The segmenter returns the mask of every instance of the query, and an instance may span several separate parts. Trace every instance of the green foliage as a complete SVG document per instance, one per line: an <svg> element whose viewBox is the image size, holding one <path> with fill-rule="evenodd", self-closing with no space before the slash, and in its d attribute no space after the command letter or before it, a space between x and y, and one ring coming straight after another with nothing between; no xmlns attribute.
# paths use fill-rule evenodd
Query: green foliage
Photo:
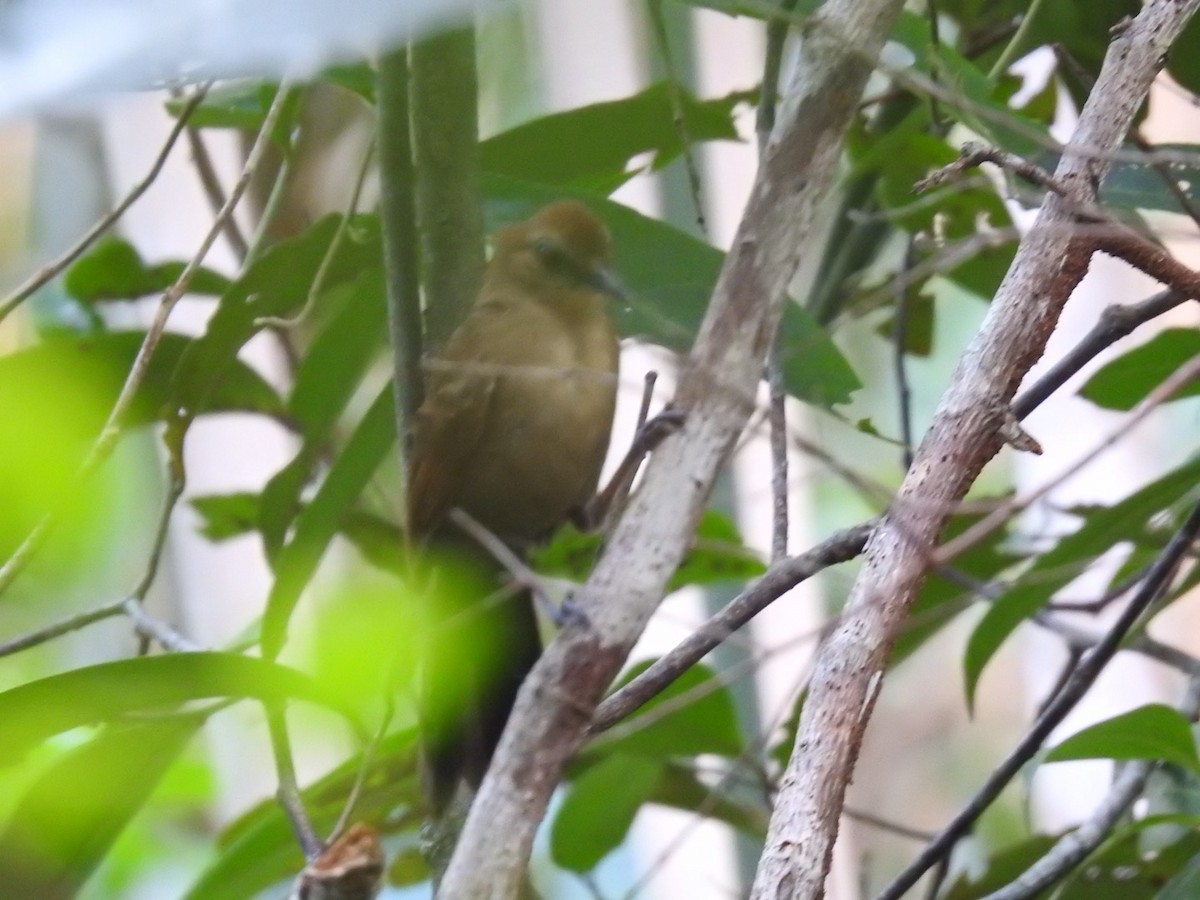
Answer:
<svg viewBox="0 0 1200 900"><path fill-rule="evenodd" d="M1167 329L1144 344L1111 361L1096 372L1080 390L1081 395L1102 408L1127 411L1133 408L1164 381L1200 353L1200 333L1194 329ZM1200 395L1200 384L1193 380L1175 393L1171 399Z"/></svg>
<svg viewBox="0 0 1200 900"><path fill-rule="evenodd" d="M1188 720L1178 710L1159 704L1141 706L1129 712L1092 725L1064 740L1048 751L1044 762L1051 762L1095 758L1108 758L1116 760L1152 760L1174 763L1200 775L1200 759Z"/></svg>
<svg viewBox="0 0 1200 900"><path fill-rule="evenodd" d="M234 412L272 419L295 437L291 454L262 488L189 498L209 541L255 535L274 575L259 622L242 641L263 658L227 652L168 654L72 668L56 674L13 669L0 692L0 763L19 788L0 827L0 866L8 893L50 898L74 896L112 860L118 839L151 810L190 738L213 712L243 698L276 704L298 699L342 714L355 734L399 696L401 725L418 651L412 601L396 577L411 577L390 484L400 458L387 351L386 279L379 216L368 212L321 217L278 241L265 240L235 274L200 267L189 292L216 302L201 336L163 335L124 428L168 425L176 440L198 415ZM1049 131L1062 88L1080 103L1090 90L1117 21L1141 8L1137 0L1043 1L1029 23L1030 0L940 0L936 36L926 13L904 12L891 41L909 60L884 72L851 127L836 194L821 215L830 237L820 259L807 261L780 326L780 364L788 395L825 410L887 394L893 356L898 297L906 301L904 355L937 361L954 348L953 299L993 296L1016 251L1008 190L985 178L958 181L918 197L913 185L956 158L963 138L982 140L1051 168L1059 161ZM536 117L481 143L482 184L489 231L518 222L549 201L572 196L587 203L609 227L630 300L612 311L622 337L686 355L700 329L725 256L705 240L608 198L635 174L658 171L708 143L739 139L734 117L759 97L756 88L707 99L665 82L625 97ZM61 286L96 327L84 336L58 321L31 346L0 356L0 459L0 548L6 558L51 508L65 507L85 537L49 558L49 567L76 570L113 551L103 536L129 505L126 470L80 485L79 470L107 419L145 335L105 329L112 302L156 297L178 279L185 260L146 262L138 246L108 235L70 266ZM805 692L766 747L742 726L725 671L695 666L613 731L595 738L571 764L562 804L550 825L551 858L568 871L586 875L623 842L640 809L655 804L708 817L755 839L764 835L773 778L792 750ZM899 666L975 605L987 604L964 647L963 681L969 707L990 660L1011 635L1101 556L1119 546L1126 554L1110 585L1129 582L1159 554L1200 478L1200 460L1195 457L1110 505L1074 508L1075 530L1030 548L996 532L928 578L888 664ZM1200 891L1194 796L1200 764L1188 722L1166 706L1145 706L1084 730L1053 748L1044 759L1155 759L1184 786L1161 800L1167 814L1128 824L1058 889L1057 897L1184 898ZM388 843L391 885L416 884L430 875L418 851L422 815L413 731L401 726L366 756L357 752L302 793L319 833L332 829L364 764L366 778L355 816L378 829ZM280 888L304 863L281 807L268 801L227 828L186 896L192 900L252 898ZM1129 411L1200 351L1197 332L1177 327L1111 360L1079 392L1102 409ZM669 589L749 583L767 571L728 516L709 510ZM1176 194L1131 146L1102 188L1101 199L1127 218L1180 208ZM216 86L189 121L194 128L251 131L261 126L279 86L250 79ZM979 845L976 878L952 875L941 897L966 900L1003 886L1045 853L1059 836L1032 834L997 852ZM529 555L538 572L581 581L587 578L604 538L567 527ZM238 357L278 317L295 358L282 391ZM1068 59L1019 111L1010 104L1020 82L1000 65L1052 43ZM314 76L355 107L376 103L376 74L368 61L350 61ZM306 86L296 86L272 137L284 160L295 160L306 132ZM1193 22L1166 65L1184 89L1200 86L1200 24ZM779 19L777 0L681 0L681 4L766 21ZM1168 178L1197 200L1196 145L1172 145ZM321 566L340 536L382 573ZM750 783L742 794L712 789L712 768ZM944 537L962 535L981 515L953 515ZM1182 571L1167 603L1200 581L1194 567ZM854 348L858 371L841 349L864 334L885 340ZM821 4L803 0L789 16L803 23ZM871 435L880 412L851 410ZM1021 202L1041 196L1023 184Z"/></svg>

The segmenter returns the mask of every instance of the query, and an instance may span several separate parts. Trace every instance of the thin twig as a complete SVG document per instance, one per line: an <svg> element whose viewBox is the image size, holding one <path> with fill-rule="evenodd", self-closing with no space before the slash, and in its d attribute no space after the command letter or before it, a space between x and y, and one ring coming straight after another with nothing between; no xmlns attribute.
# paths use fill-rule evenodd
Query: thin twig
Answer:
<svg viewBox="0 0 1200 900"><path fill-rule="evenodd" d="M693 150L693 144L686 119L684 103L678 73L671 53L662 0L648 0L647 7L653 30L667 75L668 96L674 125L679 139L697 226L701 235L708 233L703 204L701 178Z"/></svg>
<svg viewBox="0 0 1200 900"><path fill-rule="evenodd" d="M1200 355L1181 367L1154 390L1130 413L1118 428L1096 444L1078 460L1058 476L1048 481L1028 495L1006 501L969 528L934 551L932 561L934 565L942 565L969 549L1003 526L1016 515L1055 489L1120 440L1147 416L1200 375Z"/></svg>
<svg viewBox="0 0 1200 900"><path fill-rule="evenodd" d="M69 616L49 625L0 644L0 658L14 654L50 641L99 621L125 613L125 600L122 599L88 611Z"/></svg>
<svg viewBox="0 0 1200 900"><path fill-rule="evenodd" d="M195 127L188 127L186 133L194 165L202 187L214 214L224 205L225 199L218 175L200 129ZM248 255L249 246L235 218L231 216L224 221L223 232L227 241L238 260L244 261Z"/></svg>
<svg viewBox="0 0 1200 900"><path fill-rule="evenodd" d="M378 726L374 734L363 750L358 770L342 810L327 842L331 844L337 841L349 826L350 820L361 794L371 769L374 764L378 750L394 715L394 704L391 692L385 692L385 707Z"/></svg>
<svg viewBox="0 0 1200 900"><path fill-rule="evenodd" d="M796 8L798 0L780 0L779 9L781 15L770 19L767 24L766 45L764 52L764 70L756 123L759 153L762 155L775 124L778 99L779 82L784 48L789 29L796 23L789 18Z"/></svg>
<svg viewBox="0 0 1200 900"><path fill-rule="evenodd" d="M367 147L344 214L335 231L310 285L304 305L294 316L288 317L265 316L255 319L255 326L287 329L296 327L310 320L319 295L324 288L325 281L343 241L350 222L356 213L375 148L376 141L373 137Z"/></svg>
<svg viewBox="0 0 1200 900"><path fill-rule="evenodd" d="M1023 419L1089 362L1118 340L1130 334L1141 325L1188 301L1187 295L1169 291L1163 291L1137 303L1122 305L1112 305L1105 308L1096 324L1081 340L1048 371L1013 401L1012 409L1018 419Z"/></svg>
<svg viewBox="0 0 1200 900"><path fill-rule="evenodd" d="M180 112L172 129L148 172L111 211L99 220L71 247L55 259L38 270L0 302L0 322L29 297L61 272L81 255L118 220L135 201L139 199L160 174L166 160L191 116L204 99L211 85L211 81L199 87Z"/></svg>
<svg viewBox="0 0 1200 900"><path fill-rule="evenodd" d="M837 533L806 553L781 561L704 624L626 685L605 699L597 708L589 729L590 733L599 734L628 716L658 694L772 602L802 582L828 567L853 558L860 553L875 524L868 522Z"/></svg>
<svg viewBox="0 0 1200 900"><path fill-rule="evenodd" d="M790 524L789 488L788 431L786 408L787 393L779 359L781 334L777 331L768 355L767 374L769 397L768 417L770 432L772 511L772 531L771 560L774 565L787 557Z"/></svg>
<svg viewBox="0 0 1200 900"><path fill-rule="evenodd" d="M991 804L1090 688L1100 673L1117 653L1128 633L1150 607L1167 589L1178 565L1200 534L1200 505L1198 503L1155 562L1141 587L1099 642L1084 655L1059 694L1051 701L1026 734L967 805L876 900L898 900L974 823Z"/></svg>
<svg viewBox="0 0 1200 900"><path fill-rule="evenodd" d="M307 862L311 863L321 855L324 845L318 836L305 807L298 784L284 709L281 705L271 704L267 706L267 719L278 782L276 797L289 821Z"/></svg>
<svg viewBox="0 0 1200 900"><path fill-rule="evenodd" d="M282 111L286 93L282 84L269 110L239 178L200 245L175 282L162 297L107 420L80 469L77 479L81 486L108 457L120 436L130 409L147 374L152 357L164 333L167 321L178 301L183 297L221 231L223 221L232 215L270 143L270 136ZM6 590L32 559L66 508L66 502L45 515L0 569L0 595Z"/></svg>
<svg viewBox="0 0 1200 900"><path fill-rule="evenodd" d="M913 454L912 394L906 361L910 304L908 287L902 286L897 289L893 328L893 362L901 433L903 465L905 472L912 466ZM915 236L910 236L904 258L903 268L906 272L915 261Z"/></svg>
<svg viewBox="0 0 1200 900"><path fill-rule="evenodd" d="M554 620L559 614L546 588L546 580L531 569L506 543L464 510L456 507L450 510L448 517L452 522L500 563L518 585L529 590L550 617Z"/></svg>

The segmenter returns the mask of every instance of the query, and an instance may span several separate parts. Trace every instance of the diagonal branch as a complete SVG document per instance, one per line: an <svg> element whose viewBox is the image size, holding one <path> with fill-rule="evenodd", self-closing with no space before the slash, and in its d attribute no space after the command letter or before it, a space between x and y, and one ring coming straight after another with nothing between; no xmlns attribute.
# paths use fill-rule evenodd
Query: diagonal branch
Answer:
<svg viewBox="0 0 1200 900"><path fill-rule="evenodd" d="M804 59L785 90L775 130L763 153L760 171L742 222L717 283L709 310L681 377L675 405L686 416L680 432L667 438L648 464L645 477L577 602L584 619L561 631L524 683L490 770L471 810L438 895L456 900L516 897L537 827L568 760L585 740L593 709L619 669L659 601L688 544L712 486L749 415L754 391L792 279L803 254L815 252L817 211L833 180L843 138L878 54L903 5L902 0L851 0L826 5L810 19L802 49Z"/></svg>
<svg viewBox="0 0 1200 900"><path fill-rule="evenodd" d="M1051 193L997 293L980 330L963 355L891 510L869 541L861 571L851 591L843 617L819 653L791 759L783 777L752 898L814 898L822 895L846 790L892 646L929 567L931 554L950 516L984 466L1001 446L998 432L1018 384L1042 353L1067 299L1088 268L1090 245L1072 232L1078 208L1094 202L1099 185L1166 58L1167 51L1200 1L1151 0L1114 38L1098 80L1054 176L1070 198Z"/></svg>

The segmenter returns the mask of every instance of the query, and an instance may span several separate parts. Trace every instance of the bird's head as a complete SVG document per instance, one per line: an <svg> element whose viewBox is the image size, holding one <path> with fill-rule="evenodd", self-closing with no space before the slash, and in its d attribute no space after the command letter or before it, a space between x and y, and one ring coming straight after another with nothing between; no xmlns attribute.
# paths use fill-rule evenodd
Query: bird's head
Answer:
<svg viewBox="0 0 1200 900"><path fill-rule="evenodd" d="M555 289L568 288L584 289L624 299L626 293L611 269L612 246L607 228L584 204L571 200L555 202L543 208L526 221L501 230L494 236L491 268L505 278L518 280L528 286L548 286Z"/></svg>

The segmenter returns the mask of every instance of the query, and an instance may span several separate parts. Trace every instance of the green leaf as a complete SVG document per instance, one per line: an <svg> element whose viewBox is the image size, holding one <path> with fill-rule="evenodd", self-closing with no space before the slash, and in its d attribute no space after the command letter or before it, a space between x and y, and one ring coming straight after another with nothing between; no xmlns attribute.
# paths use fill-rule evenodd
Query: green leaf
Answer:
<svg viewBox="0 0 1200 900"><path fill-rule="evenodd" d="M90 303L113 300L131 300L152 294L162 293L175 283L186 265L181 262L170 262L148 267L135 248L124 240L109 236L97 242L88 253L75 262L68 270L64 278L64 287L67 293L81 302ZM218 296L227 291L231 283L225 276L206 268L197 270L187 289L190 294Z"/></svg>
<svg viewBox="0 0 1200 900"><path fill-rule="evenodd" d="M289 621L301 594L313 576L321 559L347 513L351 509L395 442L396 434L392 389L389 383L378 395L338 457L310 503L297 518L292 540L283 547L273 562L276 577L269 595L262 625L262 649L267 658L275 656L283 646Z"/></svg>
<svg viewBox="0 0 1200 900"><path fill-rule="evenodd" d="M646 801L661 775L661 764L641 757L614 754L591 768L575 779L552 825L550 843L552 857L558 865L578 873L589 872L610 852L621 844L637 812Z"/></svg>
<svg viewBox="0 0 1200 900"><path fill-rule="evenodd" d="M157 712L192 700L222 698L301 699L341 712L340 703L308 677L294 670L260 659L228 653L196 652L133 659L88 666L20 685L0 693L0 721L4 721L4 741L0 751L0 765L9 762L36 744L52 736L74 728L116 720L129 715Z"/></svg>
<svg viewBox="0 0 1200 900"><path fill-rule="evenodd" d="M0 863L7 895L51 900L74 897L111 850L113 843L141 808L205 717L192 715L110 726L83 744L66 752L46 771L41 774L18 803L0 839Z"/></svg>
<svg viewBox="0 0 1200 900"><path fill-rule="evenodd" d="M959 875L946 892L940 896L942 900L977 900L1010 883L1033 864L1044 856L1060 838L1056 836L1036 835L993 854L986 862L986 870L980 875Z"/></svg>
<svg viewBox="0 0 1200 900"><path fill-rule="evenodd" d="M694 542L668 586L668 592L690 585L703 586L734 581L745 581L763 575L767 567L758 555L746 547L740 534L731 518L715 510L709 509L703 513Z"/></svg>
<svg viewBox="0 0 1200 900"><path fill-rule="evenodd" d="M1195 817L1179 816L1149 816L1121 827L1088 859L1087 864L1074 869L1055 896L1057 900L1162 900L1164 887L1178 876L1185 880L1190 862L1200 857L1200 835ZM1180 825L1181 838L1152 853L1145 852L1143 845L1146 831L1153 829L1157 830L1166 825ZM1174 894L1176 900L1195 895L1189 894Z"/></svg>
<svg viewBox="0 0 1200 900"><path fill-rule="evenodd" d="M216 542L240 536L255 531L259 517L260 495L248 492L221 495L209 495L191 498L190 503L203 521L200 532L210 540Z"/></svg>
<svg viewBox="0 0 1200 900"><path fill-rule="evenodd" d="M375 88L377 77L374 67L367 61L347 64L331 66L323 70L318 77L320 81L335 85L356 94L373 107L375 103Z"/></svg>
<svg viewBox="0 0 1200 900"><path fill-rule="evenodd" d="M614 202L586 194L489 174L484 177L489 228L493 229L524 220L545 204L569 195L588 204L609 227L617 252L617 268L633 299L625 307L612 311L622 337L638 337L682 353L690 348L705 313L723 258L721 251L673 227ZM860 381L826 332L794 304L788 304L782 324L785 381L788 391L800 399L823 406L846 402Z"/></svg>
<svg viewBox="0 0 1200 900"><path fill-rule="evenodd" d="M301 429L303 441L292 460L270 479L262 493L260 509L260 527L268 557L273 559L300 509L300 495L329 446L332 434L370 365L384 345L387 332L384 275L381 268L370 268L354 281L345 283L323 297L323 306L329 307L328 318L313 339L297 372L293 389L288 400L288 413Z"/></svg>
<svg viewBox="0 0 1200 900"><path fill-rule="evenodd" d="M97 402L75 412L86 420L78 424L81 431L98 433L117 398L145 337L143 332L126 331L80 336L55 335L32 347L0 357L0 399L31 392L45 395L47 386L62 381L65 372L69 380L78 381ZM126 423L132 427L147 424L162 416L175 401L172 385L174 368L192 351L196 341L180 334L166 333L161 337ZM229 364L224 378L216 386L205 412L255 412L281 418L284 406L272 387L256 371L235 358Z"/></svg>
<svg viewBox="0 0 1200 900"><path fill-rule="evenodd" d="M1154 760L1177 764L1200 775L1200 760L1189 722L1180 712L1166 705L1149 704L1090 726L1062 741L1047 753L1045 762L1100 758L1119 760Z"/></svg>
<svg viewBox="0 0 1200 900"><path fill-rule="evenodd" d="M334 215L324 217L301 234L273 245L244 272L221 298L203 336L195 340L178 365L173 377L172 396L187 410L203 411L237 360L238 351L260 330L259 318L294 315L304 307L314 279L337 230L341 217ZM377 217L361 215L350 220L336 254L326 271L323 287L327 290L360 277L364 271L378 266L381 255Z"/></svg>
<svg viewBox="0 0 1200 900"><path fill-rule="evenodd" d="M1073 580L1097 558L1119 543L1134 542L1134 555L1154 556L1167 540L1162 533L1147 534L1144 530L1149 520L1191 492L1200 476L1200 459L1195 459L1109 507L1082 508L1071 511L1084 517L1083 524L1074 532L1061 538L1051 549L1040 555L1023 574L1019 582L991 605L970 636L964 657L965 689L970 704L985 666L1016 627L1041 609L1057 591Z"/></svg>
<svg viewBox="0 0 1200 900"><path fill-rule="evenodd" d="M743 749L734 704L728 689L711 669L703 665L695 665L622 724L622 732L629 732L615 741L600 743L597 748L607 752L658 759L709 753L735 758ZM633 667L621 682L622 687L650 666L646 662Z"/></svg>
<svg viewBox="0 0 1200 900"><path fill-rule="evenodd" d="M669 85L661 82L622 100L599 103L541 117L492 137L480 144L480 165L485 172L552 185L582 187L601 193L610 193L629 177L628 165L633 158L647 152L655 154L653 168L659 169L682 153L681 128L675 123ZM719 99L702 101L683 91L681 101L686 132L690 141L739 140L732 116L736 105L757 99L757 91L741 91Z"/></svg>
<svg viewBox="0 0 1200 900"><path fill-rule="evenodd" d="M1152 391L1184 365L1200 355L1200 331L1191 328L1165 330L1146 343L1123 354L1096 371L1078 393L1101 408L1127 411L1133 408ZM1196 380L1173 395L1172 399L1200 395L1200 380Z"/></svg>

